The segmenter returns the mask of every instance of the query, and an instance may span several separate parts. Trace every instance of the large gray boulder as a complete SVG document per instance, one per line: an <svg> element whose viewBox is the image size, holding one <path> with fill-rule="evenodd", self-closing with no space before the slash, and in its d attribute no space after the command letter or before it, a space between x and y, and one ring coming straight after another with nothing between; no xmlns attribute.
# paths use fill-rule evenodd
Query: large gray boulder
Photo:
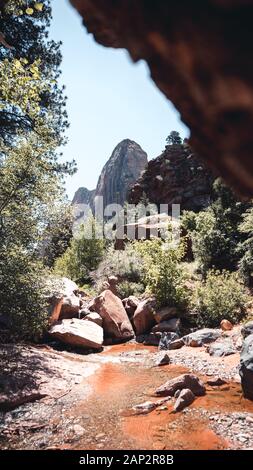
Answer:
<svg viewBox="0 0 253 470"><path fill-rule="evenodd" d="M80 320L75 318L71 319L66 319L59 322L52 326L49 331L50 335L54 338L64 343L74 347L78 347L86 349L101 349L103 342L103 330L100 326L95 323L91 321Z"/></svg>
<svg viewBox="0 0 253 470"><path fill-rule="evenodd" d="M219 338L221 337L221 331L217 329L215 329L205 328L189 334L183 337L183 340L186 346L199 347L204 345L215 341Z"/></svg>
<svg viewBox="0 0 253 470"><path fill-rule="evenodd" d="M213 343L209 346L208 347L208 351L211 356L218 357L222 357L227 356L233 354L235 354L237 351L235 346L231 339L226 339L224 340L219 340Z"/></svg>
<svg viewBox="0 0 253 470"><path fill-rule="evenodd" d="M242 326L241 331L242 336L245 338L250 335L253 334L253 321L250 321L248 322Z"/></svg>
<svg viewBox="0 0 253 470"><path fill-rule="evenodd" d="M177 333L171 332L163 332L159 344L159 350L165 350L174 349L170 347L172 343L179 339L179 337Z"/></svg>
<svg viewBox="0 0 253 470"><path fill-rule="evenodd" d="M241 382L244 396L249 399L253 401L253 333L244 340L242 349L241 354L240 364L240 368L239 372L241 377Z"/></svg>

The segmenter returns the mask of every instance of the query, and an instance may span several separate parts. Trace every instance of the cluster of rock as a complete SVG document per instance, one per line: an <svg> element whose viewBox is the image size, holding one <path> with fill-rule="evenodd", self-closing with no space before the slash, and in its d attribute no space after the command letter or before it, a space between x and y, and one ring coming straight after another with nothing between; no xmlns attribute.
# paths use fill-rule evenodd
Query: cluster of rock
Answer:
<svg viewBox="0 0 253 470"><path fill-rule="evenodd" d="M111 276L105 286L105 290L98 296L92 299L79 290L77 285L66 278L62 279L62 289L51 301L51 326L49 332L52 337L68 345L89 350L99 350L105 345L129 341L135 337L137 342L158 347L158 350L167 351L179 349L185 346L190 347L205 347L210 356L222 357L241 352L240 372L243 390L246 397L253 399L253 321L246 324L240 329L233 329L233 325L227 320L222 321L219 329L205 328L194 331L187 331L184 324L184 319L176 307L157 308L155 298L149 298L139 299L133 295L121 300L117 295L117 278ZM163 363L169 362L169 358L163 357Z"/></svg>
<svg viewBox="0 0 253 470"><path fill-rule="evenodd" d="M181 204L181 210L192 210L197 212L208 206L211 202L211 198L213 178L209 170L207 170L201 161L192 151L188 145L183 144L181 145L169 145L160 156L150 161L146 169L132 188L129 194L128 201L133 204L138 204L143 197L147 197L150 202L157 205L164 204L168 204L171 211L171 204Z"/></svg>
<svg viewBox="0 0 253 470"><path fill-rule="evenodd" d="M160 399L155 401L148 401L134 406L133 411L138 414L142 413L143 414L148 413L153 410L164 405L169 402L173 402L173 411L176 412L182 411L186 407L193 403L196 397L205 395L206 391L206 388L204 384L196 375L190 374L183 374L175 378L169 380L162 385L155 391L155 395L164 397Z"/></svg>

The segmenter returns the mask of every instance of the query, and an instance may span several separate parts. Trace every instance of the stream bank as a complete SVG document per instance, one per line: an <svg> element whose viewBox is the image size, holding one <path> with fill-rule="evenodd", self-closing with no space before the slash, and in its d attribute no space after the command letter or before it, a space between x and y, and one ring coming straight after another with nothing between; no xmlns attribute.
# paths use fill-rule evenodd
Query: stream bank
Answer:
<svg viewBox="0 0 253 470"><path fill-rule="evenodd" d="M183 348L179 351L170 351L171 364L160 367L153 366L157 359L157 348L140 345L134 342L105 347L103 352L85 355L72 352L58 351L48 346L14 346L8 345L6 357L13 355L13 362L9 359L2 370L12 369L12 376L19 377L19 384L23 384L23 397L29 389L31 401L18 405L17 397L21 390L10 393L9 405L5 401L5 410L1 411L0 422L0 449L76 449L80 450L111 449L248 449L252 445L253 433L253 402L242 398L241 386L237 379L237 373L239 354L222 358L212 358L201 348ZM168 380L190 370L195 371L205 383L207 391L205 396L198 397L190 406L178 413L173 413L171 402L167 403L146 414L136 414L131 407L150 400L154 400L154 390ZM209 386L206 381L218 375L227 382L220 386ZM37 399L33 394L37 389Z"/></svg>

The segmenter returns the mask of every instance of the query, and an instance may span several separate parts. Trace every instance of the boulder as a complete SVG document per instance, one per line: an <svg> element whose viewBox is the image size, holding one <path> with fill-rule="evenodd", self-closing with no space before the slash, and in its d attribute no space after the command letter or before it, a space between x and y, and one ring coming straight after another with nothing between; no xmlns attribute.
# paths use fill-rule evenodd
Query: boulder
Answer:
<svg viewBox="0 0 253 470"><path fill-rule="evenodd" d="M91 321L87 321L76 319L66 319L57 323L50 328L49 332L52 337L66 344L70 345L74 347L78 347L86 349L101 349L103 342L103 330L100 326L95 323Z"/></svg>
<svg viewBox="0 0 253 470"><path fill-rule="evenodd" d="M190 389L194 395L199 396L205 395L206 390L204 384L196 375L190 374L183 374L168 381L157 389L155 393L159 396L173 396L177 390Z"/></svg>
<svg viewBox="0 0 253 470"><path fill-rule="evenodd" d="M143 343L145 345L154 346L158 346L162 335L161 333L149 333L151 334L141 335L140 335L136 337L136 341L139 342Z"/></svg>
<svg viewBox="0 0 253 470"><path fill-rule="evenodd" d="M233 325L229 320L223 319L220 324L220 328L224 331L229 331L233 329Z"/></svg>
<svg viewBox="0 0 253 470"><path fill-rule="evenodd" d="M180 339L177 339L173 341L169 344L169 348L167 349L174 350L179 349L183 347L184 346L184 342L182 338L178 338Z"/></svg>
<svg viewBox="0 0 253 470"><path fill-rule="evenodd" d="M79 311L81 307L82 302L81 297L79 294L79 289L76 283L69 279L65 277L50 281L49 282L49 291L50 315L51 317L50 322L51 324L59 320L63 319L67 319L79 316Z"/></svg>
<svg viewBox="0 0 253 470"><path fill-rule="evenodd" d="M94 312L90 312L85 316L83 320L86 321L90 321L95 323L101 327L102 327L103 321L101 317L98 313Z"/></svg>
<svg viewBox="0 0 253 470"><path fill-rule="evenodd" d="M178 311L176 307L164 307L154 312L154 316L157 323L160 323L164 321L168 320L172 318L178 317Z"/></svg>
<svg viewBox="0 0 253 470"><path fill-rule="evenodd" d="M166 353L159 353L155 361L155 366L156 366L160 367L158 366L168 365L170 362L170 358L168 354Z"/></svg>
<svg viewBox="0 0 253 470"><path fill-rule="evenodd" d="M116 296L109 290L105 290L89 304L89 309L96 312L102 317L103 321L103 326L104 330L105 338L109 338L113 340L128 340L134 337L134 333L133 329L123 305L121 300Z"/></svg>
<svg viewBox="0 0 253 470"><path fill-rule="evenodd" d="M227 381L219 377L216 377L208 379L206 383L211 386L213 387L225 385L227 384Z"/></svg>
<svg viewBox="0 0 253 470"><path fill-rule="evenodd" d="M177 332L180 330L181 324L181 320L177 318L172 318L172 319L165 321L162 322L156 325L152 328L152 332L156 333L157 332Z"/></svg>
<svg viewBox="0 0 253 470"><path fill-rule="evenodd" d="M166 350L171 349L170 347L171 343L179 339L179 337L176 333L172 332L163 332L159 342L159 350Z"/></svg>
<svg viewBox="0 0 253 470"><path fill-rule="evenodd" d="M146 300L141 301L135 311L133 318L133 323L136 333L136 335L139 335L144 334L150 331L151 329L155 324L154 311L155 303L154 299L144 299Z"/></svg>
<svg viewBox="0 0 253 470"><path fill-rule="evenodd" d="M139 304L139 302L138 298L132 295L127 298L123 299L122 302L129 318L131 319L133 316Z"/></svg>
<svg viewBox="0 0 253 470"><path fill-rule="evenodd" d="M241 378L241 382L244 396L249 399L253 401L253 334L249 334L251 335L247 336L243 343L243 347L241 352L240 367L239 371Z"/></svg>
<svg viewBox="0 0 253 470"><path fill-rule="evenodd" d="M242 326L241 331L242 336L245 338L250 335L253 334L253 321L250 321L248 322Z"/></svg>
<svg viewBox="0 0 253 470"><path fill-rule="evenodd" d="M195 396L190 389L182 389L179 394L174 405L173 410L176 412L182 411L185 407L189 406L195 400Z"/></svg>
<svg viewBox="0 0 253 470"><path fill-rule="evenodd" d="M221 337L221 331L217 329L213 329L205 328L192 333L191 333L183 337L183 342L184 340L185 345L193 347L199 347L205 344L207 344L213 342L219 338Z"/></svg>
<svg viewBox="0 0 253 470"><path fill-rule="evenodd" d="M219 340L210 345L207 349L210 355L216 357L222 357L234 354L237 352L233 342L229 339L222 340L224 341Z"/></svg>

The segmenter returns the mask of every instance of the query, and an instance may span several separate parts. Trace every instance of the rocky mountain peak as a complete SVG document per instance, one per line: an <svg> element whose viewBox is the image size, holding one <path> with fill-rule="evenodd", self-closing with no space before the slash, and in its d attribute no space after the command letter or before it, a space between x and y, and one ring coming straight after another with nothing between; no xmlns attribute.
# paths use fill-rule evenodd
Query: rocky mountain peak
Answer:
<svg viewBox="0 0 253 470"><path fill-rule="evenodd" d="M110 158L104 166L100 175L95 193L95 196L103 196L104 200L104 207L109 204L116 203L123 205L127 198L128 192L144 170L147 164L147 155L140 146L136 142L129 139L124 139L114 149Z"/></svg>

